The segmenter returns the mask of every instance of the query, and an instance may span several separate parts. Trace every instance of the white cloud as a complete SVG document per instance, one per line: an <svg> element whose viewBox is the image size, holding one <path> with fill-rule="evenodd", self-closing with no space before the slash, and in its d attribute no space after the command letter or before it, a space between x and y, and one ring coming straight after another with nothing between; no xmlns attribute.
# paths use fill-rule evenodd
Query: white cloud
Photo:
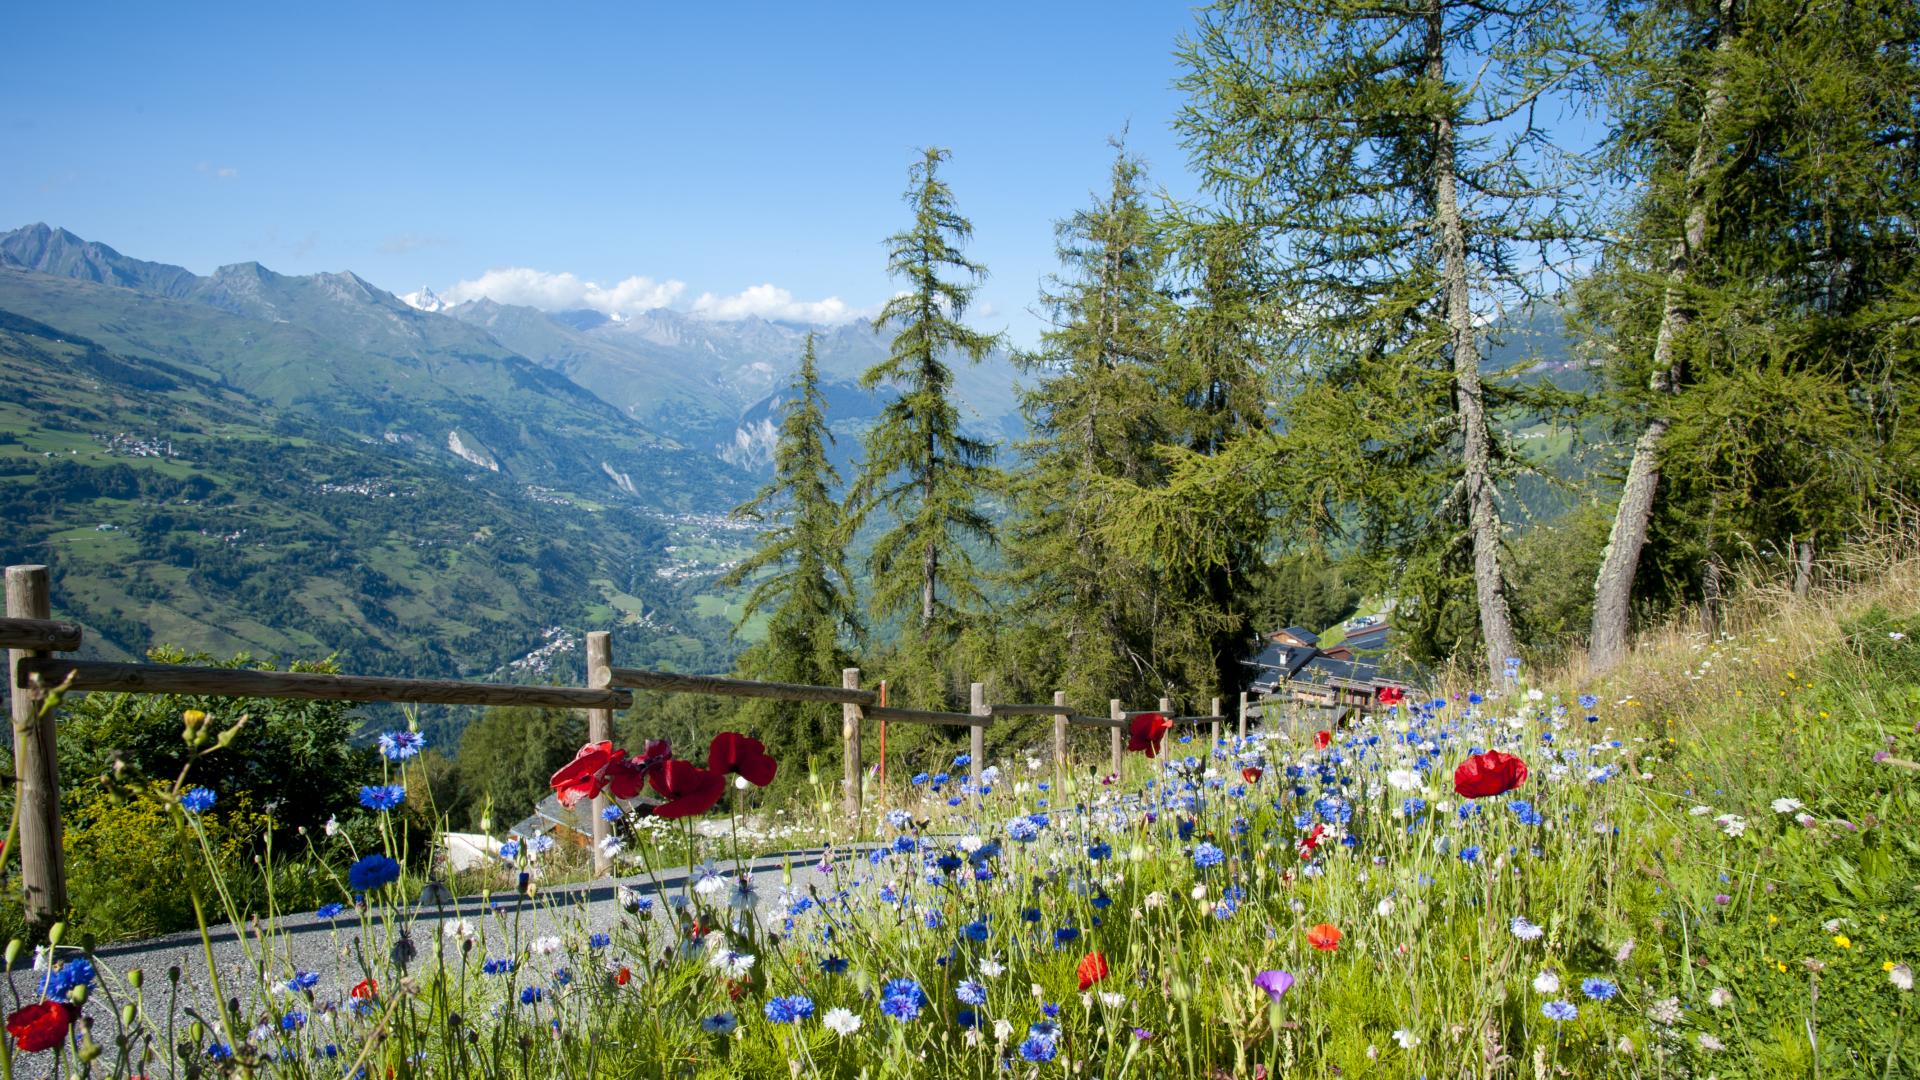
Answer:
<svg viewBox="0 0 1920 1080"><path fill-rule="evenodd" d="M583 280L571 273L549 273L526 268L512 267L490 270L477 279L462 281L442 292L443 298L452 305L485 297L500 303L529 306L548 311L591 309L610 315L632 313L666 307L685 290L684 283L674 280L658 281L642 276L631 276L609 287Z"/></svg>
<svg viewBox="0 0 1920 1080"><path fill-rule="evenodd" d="M719 321L737 320L751 317L825 324L836 324L862 317L864 313L851 307L836 296L816 301L796 300L789 290L769 284L760 284L727 297L705 292L694 300L691 309L695 315Z"/></svg>
<svg viewBox="0 0 1920 1080"><path fill-rule="evenodd" d="M238 169L230 166L214 166L204 161L196 164L196 171L202 174L208 174L223 179L231 179L238 176Z"/></svg>

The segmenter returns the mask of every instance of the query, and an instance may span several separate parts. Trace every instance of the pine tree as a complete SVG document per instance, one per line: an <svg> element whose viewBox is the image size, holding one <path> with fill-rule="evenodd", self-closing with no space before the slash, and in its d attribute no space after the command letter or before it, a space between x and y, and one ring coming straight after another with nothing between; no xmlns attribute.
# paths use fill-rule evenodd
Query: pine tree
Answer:
<svg viewBox="0 0 1920 1080"><path fill-rule="evenodd" d="M1142 189L1144 166L1117 147L1109 188L1093 205L1057 224L1057 252L1064 270L1040 300L1052 319L1035 352L1016 354L1016 362L1037 380L1022 393L1022 411L1030 435L1019 449L1022 467L1012 478L1013 513L1006 548L1009 583L1018 599L1018 634L1028 639L1023 649L1048 667L1045 685L1066 689L1073 701L1103 701L1112 696L1145 696L1165 685L1153 654L1152 581L1144 567L1107 542L1100 528L1107 509L1096 481L1105 476L1146 483L1161 471L1152 449L1163 435L1163 415L1153 378L1164 360L1163 334L1168 300L1160 286L1166 255Z"/></svg>
<svg viewBox="0 0 1920 1080"><path fill-rule="evenodd" d="M1617 406L1638 432L1594 594L1590 660L1602 671L1624 656L1633 597L1696 591L1712 606L1727 551L1768 551L1805 565L1819 540L1831 540L1913 482L1911 425L1903 423L1917 369L1911 317L1920 282L1915 270L1920 72L1910 44L1920 33L1920 15L1910 3L1801 4L1767 0L1655 0L1621 15L1613 92L1618 120L1609 148L1615 168L1640 186L1599 275L1581 291L1583 319L1601 329ZM1649 543L1656 581L1640 579Z"/></svg>
<svg viewBox="0 0 1920 1080"><path fill-rule="evenodd" d="M975 560L968 544L993 545L993 525L975 502L997 479L992 444L962 434L947 357L956 353L976 363L998 344L998 336L973 331L962 321L985 270L961 254L973 231L938 172L949 152L930 147L910 170L906 200L915 215L912 226L887 238L888 269L907 289L887 302L873 324L876 331L893 330L889 356L862 374L861 384L869 390L884 386L896 391L865 438L864 459L850 498L859 521L878 510L889 522L871 551L872 611L876 619L906 618L907 699L923 705L943 702L946 692L933 684L938 672L938 649L954 641L962 617L982 603Z"/></svg>
<svg viewBox="0 0 1920 1080"><path fill-rule="evenodd" d="M1511 391L1483 378L1484 318L1532 296L1527 262L1552 264L1573 232L1562 219L1571 202L1548 174L1550 150L1533 111L1542 98L1565 90L1582 64L1570 3L1550 0L1503 6L1472 0L1427 0L1385 5L1366 0L1227 0L1207 10L1183 51L1190 102L1178 122L1222 217L1242 227L1258 253L1255 295L1272 299L1262 316L1287 381L1286 435L1304 505L1333 506L1326 519L1354 525L1381 587L1400 595L1406 615L1425 609L1436 634L1446 597L1465 579L1476 602L1472 620L1490 663L1518 653L1501 562L1502 531L1496 488L1503 457L1491 420Z"/></svg>
<svg viewBox="0 0 1920 1080"><path fill-rule="evenodd" d="M793 396L781 406L773 479L732 514L766 525L755 552L731 570L720 582L727 587L754 582L735 633L757 614L767 613L766 639L746 650L740 660L741 670L752 677L781 682L838 685L847 656L843 642L860 632L853 583L843 556L851 534L834 491L841 482L826 453L834 440L826 422L824 399L819 389L813 335L809 332L791 391ZM756 722L752 730L770 733L769 745L797 756L829 746L838 722L821 707L791 702L754 701L747 708Z"/></svg>

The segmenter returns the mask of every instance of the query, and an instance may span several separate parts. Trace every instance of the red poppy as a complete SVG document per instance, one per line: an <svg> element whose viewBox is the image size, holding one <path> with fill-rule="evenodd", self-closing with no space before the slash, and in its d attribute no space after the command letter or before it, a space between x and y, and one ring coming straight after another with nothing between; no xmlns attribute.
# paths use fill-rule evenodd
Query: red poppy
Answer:
<svg viewBox="0 0 1920 1080"><path fill-rule="evenodd" d="M1400 704L1404 701L1405 692L1402 688L1393 686L1380 687L1377 697L1380 703L1386 706L1392 706Z"/></svg>
<svg viewBox="0 0 1920 1080"><path fill-rule="evenodd" d="M1307 939L1310 945L1319 951L1333 951L1337 949L1343 937L1342 932L1330 923L1321 923L1307 930Z"/></svg>
<svg viewBox="0 0 1920 1080"><path fill-rule="evenodd" d="M765 753L764 745L760 740L733 732L724 732L715 736L710 745L707 768L717 775L736 773L755 785L764 788L774 779L778 763Z"/></svg>
<svg viewBox="0 0 1920 1080"><path fill-rule="evenodd" d="M1316 731L1314 738L1314 744L1315 748L1324 750L1330 745L1332 738L1331 732L1326 730Z"/></svg>
<svg viewBox="0 0 1920 1080"><path fill-rule="evenodd" d="M1138 715L1132 719L1129 730L1129 740L1127 749L1131 752L1144 752L1149 759L1155 757L1164 737L1171 728L1171 724L1165 716L1159 713L1151 712Z"/></svg>
<svg viewBox="0 0 1920 1080"><path fill-rule="evenodd" d="M626 751L614 749L609 741L585 744L574 759L555 772L550 780L550 785L563 806L570 808L582 799L590 799L598 796L605 785L609 768L626 757Z"/></svg>
<svg viewBox="0 0 1920 1080"><path fill-rule="evenodd" d="M1247 783L1256 783L1260 780L1264 773L1262 768L1254 766L1246 766L1241 771L1243 778Z"/></svg>
<svg viewBox="0 0 1920 1080"><path fill-rule="evenodd" d="M1079 990L1083 992L1107 977L1109 973L1108 965L1101 953L1097 951L1089 952L1081 961L1076 968L1079 982Z"/></svg>
<svg viewBox="0 0 1920 1080"><path fill-rule="evenodd" d="M1454 775L1454 784L1457 794L1470 799L1476 799L1497 796L1518 788L1527 780L1529 774L1527 764L1519 758L1499 751L1491 751L1471 756L1458 766Z"/></svg>
<svg viewBox="0 0 1920 1080"><path fill-rule="evenodd" d="M651 775L652 786L656 792L668 800L654 808L654 814L660 818L674 819L701 814L712 808L719 800L724 791L724 782L719 774L676 759L668 761Z"/></svg>
<svg viewBox="0 0 1920 1080"><path fill-rule="evenodd" d="M615 976L615 981L617 985L622 986L628 985L632 977L630 969L626 966L621 966L618 970Z"/></svg>
<svg viewBox="0 0 1920 1080"><path fill-rule="evenodd" d="M1325 825L1321 823L1316 823L1309 835L1302 841L1299 847L1299 854L1302 859L1310 858L1311 854L1318 846L1325 831Z"/></svg>
<svg viewBox="0 0 1920 1080"><path fill-rule="evenodd" d="M359 999L372 999L378 995L378 983L371 976L356 984L350 991L350 996Z"/></svg>
<svg viewBox="0 0 1920 1080"><path fill-rule="evenodd" d="M8 1033L14 1037L18 1049L24 1052L36 1052L59 1047L68 1033L73 1014L67 1004L51 1001L42 1001L22 1008L7 1017L5 1026Z"/></svg>

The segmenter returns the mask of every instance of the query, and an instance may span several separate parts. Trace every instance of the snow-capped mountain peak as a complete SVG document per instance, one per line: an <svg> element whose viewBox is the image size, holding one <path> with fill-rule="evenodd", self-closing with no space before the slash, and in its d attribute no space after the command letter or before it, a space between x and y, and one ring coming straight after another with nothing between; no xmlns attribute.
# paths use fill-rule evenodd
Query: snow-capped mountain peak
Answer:
<svg viewBox="0 0 1920 1080"><path fill-rule="evenodd" d="M411 307L426 312L443 312L451 306L429 288L424 286L418 291L401 295L399 299Z"/></svg>

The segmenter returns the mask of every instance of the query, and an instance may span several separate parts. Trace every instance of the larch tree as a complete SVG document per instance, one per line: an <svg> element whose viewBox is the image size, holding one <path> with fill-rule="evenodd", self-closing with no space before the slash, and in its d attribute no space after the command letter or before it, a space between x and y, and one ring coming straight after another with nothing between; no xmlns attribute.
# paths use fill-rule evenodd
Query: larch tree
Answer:
<svg viewBox="0 0 1920 1080"><path fill-rule="evenodd" d="M862 374L861 385L870 390L884 387L894 392L864 440L864 457L850 497L857 521L879 512L885 523L871 550L872 612L877 620L905 620L906 697L917 704L938 704L947 696L938 682L939 648L955 640L962 618L983 602L972 545L991 546L995 540L992 522L978 507L979 496L998 482L993 444L963 434L948 357L979 363L999 342L999 336L975 331L963 321L985 269L962 254L973 230L939 171L949 151L929 147L911 168L905 199L913 212L913 224L887 239L888 271L906 288L887 302L873 324L876 332L892 331L888 356Z"/></svg>
<svg viewBox="0 0 1920 1080"><path fill-rule="evenodd" d="M1636 187L1613 248L1581 295L1583 320L1597 329L1619 410L1638 432L1594 594L1590 658L1600 671L1623 659L1637 594L1697 595L1715 609L1728 552L1755 550L1796 566L1795 587L1805 588L1816 542L1834 540L1913 487L1915 437L1910 419L1915 378L1920 202L1920 10L1896 0L1812 4L1777 0L1656 0L1618 12L1619 46L1610 57L1615 118L1610 163ZM1650 542L1660 581L1646 583L1641 573Z"/></svg>
<svg viewBox="0 0 1920 1080"><path fill-rule="evenodd" d="M1356 528L1382 588L1434 610L1460 580L1446 576L1457 565L1475 600L1473 623L1490 664L1518 654L1502 564L1502 524L1497 487L1504 461L1492 421L1511 391L1483 375L1488 319L1531 300L1542 268L1554 266L1575 232L1566 220L1572 203L1540 114L1583 70L1583 31L1569 0L1227 0L1201 12L1197 29L1182 45L1188 103L1178 122L1219 216L1243 230L1259 253L1257 289L1293 386L1280 406L1291 470L1329 521Z"/></svg>
<svg viewBox="0 0 1920 1080"><path fill-rule="evenodd" d="M1011 478L1013 516L1006 527L1007 579L1018 604L1017 637L1027 639L1018 651L1032 654L1048 667L1048 684L1067 690L1073 700L1091 702L1145 693L1163 686L1153 653L1154 584L1146 567L1106 540L1100 525L1109 511L1098 482L1103 477L1147 483L1161 471L1153 448L1164 435L1165 417L1155 376L1163 360L1169 299L1162 288L1166 252L1143 190L1144 166L1117 146L1108 190L1056 226L1057 253L1063 268L1040 298L1051 323L1035 351L1015 354L1016 361L1034 381L1022 391L1021 407L1030 436L1019 447L1021 468Z"/></svg>
<svg viewBox="0 0 1920 1080"><path fill-rule="evenodd" d="M827 454L833 441L818 380L813 335L809 333L788 400L781 404L773 477L750 501L734 509L733 515L763 524L756 550L727 573L721 583L729 587L752 582L736 632L756 615L766 614L766 638L743 652L739 668L752 677L782 682L837 686L847 659L846 642L861 631L853 583L844 558L851 534L837 495L840 479ZM759 722L748 730L771 733L769 743L783 751L813 752L829 745L840 721L820 706L794 702L753 701L746 707Z"/></svg>

